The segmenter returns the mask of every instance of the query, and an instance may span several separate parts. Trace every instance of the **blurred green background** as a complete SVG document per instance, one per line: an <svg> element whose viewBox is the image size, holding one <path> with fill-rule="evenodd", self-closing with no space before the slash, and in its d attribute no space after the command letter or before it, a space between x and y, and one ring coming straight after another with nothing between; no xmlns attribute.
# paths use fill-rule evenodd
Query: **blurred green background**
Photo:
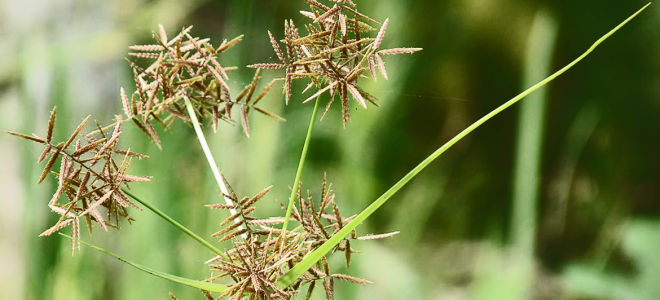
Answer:
<svg viewBox="0 0 660 300"><path fill-rule="evenodd" d="M337 259L334 269L376 282L370 286L337 285L336 299L660 299L660 67L660 5L654 4L578 66L523 103L495 118L436 161L359 228L361 233L401 230L401 235L384 241L356 243L361 253L347 271ZM381 101L381 108L353 109L353 121L343 130L337 106L315 130L302 185L318 193L323 172L327 171L345 215L359 212L428 154L472 122L587 49L593 41L646 3L642 1L398 0L357 1L360 9L378 20L391 19L384 47L411 46L425 48L420 54L388 58L389 81L363 82ZM0 3L0 131L44 132L51 106L58 105L57 137L63 139L87 113L106 123L120 110L119 86L131 87L131 74L123 59L130 44L147 43L160 22L172 34L186 24L194 25L194 34L217 41L246 33L246 39L222 58L238 66L274 59L265 31L269 29L281 37L284 17L302 21L297 12L306 7L303 0L134 1L34 0L5 0ZM182 299L204 299L199 291L154 278L87 248L72 258L69 242L58 237L36 237L56 220L45 206L56 184L52 178L36 186L41 167L34 162L42 149L2 133L0 143L0 299L166 299L170 290ZM262 216L281 215L277 201L286 202L312 107L295 100L286 108L282 96L275 91L262 103L288 120L283 124L255 115L251 117L252 137L247 140L238 126L223 125L217 134L208 136L219 164L239 194L250 195L273 183L275 187L258 212ZM151 184L134 185L135 192L205 237L216 231L223 214L201 206L217 201L216 187L191 128L178 123L169 134L161 134L164 150L159 152L135 127L124 131L132 150L149 154L151 159L133 163L134 174L155 176ZM210 257L208 251L148 212L133 212L136 221L119 232L83 234L84 238L158 270L201 280L209 274L203 262ZM232 76L232 87L239 88L252 77L244 70Z"/></svg>

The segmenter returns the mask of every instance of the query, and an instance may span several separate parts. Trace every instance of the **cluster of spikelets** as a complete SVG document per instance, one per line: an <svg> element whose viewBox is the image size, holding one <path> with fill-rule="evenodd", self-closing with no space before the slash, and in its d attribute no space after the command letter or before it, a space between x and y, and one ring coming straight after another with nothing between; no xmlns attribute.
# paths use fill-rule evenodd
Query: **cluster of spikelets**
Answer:
<svg viewBox="0 0 660 300"><path fill-rule="evenodd" d="M186 112L185 100L191 101L196 117L202 121L208 118L212 120L214 131L217 130L219 120L232 121L232 107L240 107L240 119L245 133L249 136L248 113L253 109L272 118L283 120L282 118L256 106L264 97L271 88L274 82L270 83L258 96L255 93L261 70L256 71L253 81L248 85L235 97L231 96L228 73L238 68L221 66L219 55L243 39L243 35L239 36L230 41L226 40L216 48L210 42L208 38L202 39L190 35L191 26L183 30L169 41L165 29L161 26L158 34L153 34L156 44L131 46L129 55L149 61L149 66L143 67L129 60L132 67L137 91L128 99L122 87L121 92L124 114L130 119L160 147L160 142L151 123L156 122L168 129L176 119L180 119L187 123L191 121Z"/></svg>
<svg viewBox="0 0 660 300"><path fill-rule="evenodd" d="M285 69L284 90L287 104L291 96L292 80L302 80L308 81L304 92L316 87L316 92L302 102L310 102L326 92L330 92L330 99L326 106L323 116L327 113L336 97L340 98L344 127L350 119L349 95L362 107L367 108L367 101L377 106L376 99L359 86L358 79L368 72L375 81L377 77L376 68L386 80L387 75L382 56L418 52L422 48L405 48L379 49L384 39L389 19L384 21L375 37L364 37L365 34L377 31L372 25L380 23L356 10L356 5L351 1L332 1L338 3L329 7L315 0L305 0L310 6L310 11L301 11L302 15L312 20L304 26L308 34L302 37L293 20L285 20L284 40L278 41L269 30L268 34L273 48L279 62L254 64L248 67L268 69ZM280 42L284 44L286 55L280 46Z"/></svg>
<svg viewBox="0 0 660 300"><path fill-rule="evenodd" d="M130 182L150 181L150 177L135 176L126 173L131 163L131 158L146 158L146 156L126 150L122 150L117 147L122 122L118 119L113 125L103 128L97 122L95 130L86 134L82 133L90 118L85 118L66 141L58 143L53 142L53 135L56 117L56 107L51 112L45 139L35 134L31 136L10 132L10 134L41 144L45 147L38 159L39 163L48 159L38 181L40 184L50 172L57 178L58 186L48 205L50 209L62 217L52 226L39 236L47 236L71 225L73 238L77 239L80 235L80 219L85 218L89 231L92 232L92 221L97 222L106 232L109 226L119 229L121 218L127 218L131 220L126 209L130 206L139 209L127 196L122 189L127 187ZM60 164L59 172L52 171L54 166L59 158ZM74 243L71 250L75 250Z"/></svg>
<svg viewBox="0 0 660 300"><path fill-rule="evenodd" d="M310 192L304 195L301 188L297 195L298 202L294 209L292 216L300 225L293 230L284 232L271 226L283 223L285 218L277 217L258 219L251 216L255 210L254 205L267 194L271 187L265 189L253 197L238 198L228 183L230 195L225 195L233 204L212 204L206 206L217 209L236 211L221 223L223 229L212 235L220 237L222 241L231 240L234 247L225 252L225 256L217 256L208 261L213 275L207 281L212 281L229 278L232 282L229 287L219 298L228 297L239 299L246 293L250 294L250 299L288 299L297 293L303 286L308 286L306 299L310 298L316 286L323 286L327 299L333 299L335 279L361 284L372 283L367 280L337 273L332 273L325 257L287 289L283 289L277 286L276 282L284 273L302 260L304 256L318 248L352 219L341 216L332 191L332 184L328 185L324 176L321 191L320 199L315 202ZM354 230L350 237L345 239L333 250L345 252L346 266L350 266L351 254L357 252L350 245L350 239L365 240L386 238L399 232L374 235L357 236ZM207 294L210 300L214 298Z"/></svg>

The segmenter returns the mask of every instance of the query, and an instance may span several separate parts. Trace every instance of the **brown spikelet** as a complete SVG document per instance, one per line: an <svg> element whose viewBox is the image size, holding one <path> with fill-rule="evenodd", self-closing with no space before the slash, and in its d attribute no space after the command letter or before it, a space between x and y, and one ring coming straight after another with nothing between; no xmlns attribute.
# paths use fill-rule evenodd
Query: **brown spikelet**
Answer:
<svg viewBox="0 0 660 300"><path fill-rule="evenodd" d="M388 80L388 76L386 71L384 63L380 55L376 54L374 56L379 70L383 77L387 80Z"/></svg>
<svg viewBox="0 0 660 300"><path fill-rule="evenodd" d="M355 277L343 274L332 274L331 276L338 279L354 283L361 284L374 284L371 281Z"/></svg>
<svg viewBox="0 0 660 300"><path fill-rule="evenodd" d="M378 51L378 54L383 55L387 55L406 54L411 54L423 50L423 48L394 48L390 49L387 49Z"/></svg>
<svg viewBox="0 0 660 300"><path fill-rule="evenodd" d="M204 206L215 209L224 209L228 210L233 209L237 209L238 207L237 205L221 204L208 204Z"/></svg>
<svg viewBox="0 0 660 300"><path fill-rule="evenodd" d="M60 152L58 149L51 157L44 168L38 180L38 183L41 183L46 177L55 163L58 157L59 157Z"/></svg>
<svg viewBox="0 0 660 300"><path fill-rule="evenodd" d="M322 89L319 90L314 94L309 97L305 100L304 99L303 103L306 103L315 99L322 94L327 91L333 88L338 82L335 81L330 84Z"/></svg>
<svg viewBox="0 0 660 300"><path fill-rule="evenodd" d="M238 211L225 219L223 222L221 222L220 226L224 226L243 216L243 211Z"/></svg>
<svg viewBox="0 0 660 300"><path fill-rule="evenodd" d="M262 109L258 107L252 106L256 111L268 117L281 121L285 122L287 120L280 116Z"/></svg>
<svg viewBox="0 0 660 300"><path fill-rule="evenodd" d="M346 267L347 269L350 267L351 257L351 251L350 242L351 241L347 240L345 242L345 252L344 250L345 258ZM341 226L340 227L341 229Z"/></svg>
<svg viewBox="0 0 660 300"><path fill-rule="evenodd" d="M221 230L216 232L211 235L213 237L222 236L236 229L242 225L244 223L241 221L239 221Z"/></svg>
<svg viewBox="0 0 660 300"><path fill-rule="evenodd" d="M345 127L347 123L350 119L350 114L348 100L346 84L342 84L341 86L340 93L342 106L343 126Z"/></svg>
<svg viewBox="0 0 660 300"><path fill-rule="evenodd" d="M132 118L133 116L129 103L129 101L126 95L124 88L122 88L124 87L120 88L120 92L122 103L122 107L126 116L129 118Z"/></svg>
<svg viewBox="0 0 660 300"><path fill-rule="evenodd" d="M316 281L312 281L309 286L306 295L305 300L310 300L312 296L315 286Z"/></svg>
<svg viewBox="0 0 660 300"><path fill-rule="evenodd" d="M369 57L368 61L369 65L370 74L371 74L373 80L375 81L377 80L377 76L376 74L374 58L373 57Z"/></svg>
<svg viewBox="0 0 660 300"><path fill-rule="evenodd" d="M249 126L248 122L247 117L246 105L241 105L241 122L244 132L248 138L249 136L250 138Z"/></svg>
<svg viewBox="0 0 660 300"><path fill-rule="evenodd" d="M211 64L215 67L217 71L219 71L222 75L224 79L229 79L228 75L224 67L222 67L215 57L211 57L210 60Z"/></svg>
<svg viewBox="0 0 660 300"><path fill-rule="evenodd" d="M323 11L326 11L330 9L330 8L322 4L315 0L304 0L308 3L312 6L313 6Z"/></svg>
<svg viewBox="0 0 660 300"><path fill-rule="evenodd" d="M12 132L8 132L9 134L14 136L32 141L39 143L45 144L46 142L46 141L40 138L26 135L20 133Z"/></svg>
<svg viewBox="0 0 660 300"><path fill-rule="evenodd" d="M244 38L244 35L241 35L233 39L227 43L223 43L217 50L216 48L216 53L220 53L230 48L239 42Z"/></svg>
<svg viewBox="0 0 660 300"><path fill-rule="evenodd" d="M340 6L334 6L334 7L328 10L324 13L317 17L314 21L314 23L317 23L322 22L327 18L333 15L342 9L341 8Z"/></svg>
<svg viewBox="0 0 660 300"><path fill-rule="evenodd" d="M67 148L72 143L83 128L89 120L91 116L92 115L88 116L78 125L78 126L70 137L65 144L61 147L63 148Z"/></svg>
<svg viewBox="0 0 660 300"><path fill-rule="evenodd" d="M329 300L333 300L334 298L334 288L332 283L332 278L329 279L321 281L323 282L323 286L326 294L326 299Z"/></svg>
<svg viewBox="0 0 660 300"><path fill-rule="evenodd" d="M365 108L367 108L365 101L362 96L359 92L356 87L350 84L347 84L347 87L350 92L358 103Z"/></svg>
<svg viewBox="0 0 660 300"><path fill-rule="evenodd" d="M250 207L258 201L264 196L271 190L273 186L269 186L264 189L256 195L244 203L240 203L243 207L243 209L246 209Z"/></svg>
<svg viewBox="0 0 660 300"><path fill-rule="evenodd" d="M268 31L268 33L270 40L272 46L280 62L285 63L285 60L284 55L277 41L274 37L270 31Z"/></svg>
<svg viewBox="0 0 660 300"><path fill-rule="evenodd" d="M286 67L286 65L285 64L267 63L261 63L259 64L252 64L247 66L248 68L252 68L271 69L282 69Z"/></svg>
<svg viewBox="0 0 660 300"><path fill-rule="evenodd" d="M140 51L145 51L154 52L161 51L165 49L163 46L159 45L131 45L133 46L129 46L130 51L131 50Z"/></svg>
<svg viewBox="0 0 660 300"><path fill-rule="evenodd" d="M55 106L51 112L49 119L47 133L46 142L50 143L52 140L53 132L55 123L56 115L56 111L57 107Z"/></svg>
<svg viewBox="0 0 660 300"><path fill-rule="evenodd" d="M77 150L71 155L75 157L78 156L79 156L88 152L102 144L106 142L106 139L104 138L99 140L98 140L87 145Z"/></svg>
<svg viewBox="0 0 660 300"><path fill-rule="evenodd" d="M343 37L347 36L347 28L346 19L344 15L345 14L339 13L339 23L341 31L341 33Z"/></svg>
<svg viewBox="0 0 660 300"><path fill-rule="evenodd" d="M246 233L249 230L245 228L236 231L226 236L219 240L222 241L220 242L227 241L241 235Z"/></svg>
<svg viewBox="0 0 660 300"><path fill-rule="evenodd" d="M155 59L159 58L159 54L157 53L138 52L130 52L132 53L128 53L128 55L140 58Z"/></svg>
<svg viewBox="0 0 660 300"><path fill-rule="evenodd" d="M168 42L168 40L166 32L162 24L160 24L158 25L159 31L159 36L161 40L162 41L166 43Z"/></svg>
<svg viewBox="0 0 660 300"><path fill-rule="evenodd" d="M137 176L131 175L123 174L122 173L121 178L123 181L132 182L146 182L150 181L152 177L150 176Z"/></svg>
<svg viewBox="0 0 660 300"><path fill-rule="evenodd" d="M52 146L51 145L47 145L44 149L41 155L40 155L38 159L38 163L40 163L47 157L50 152L52 148Z"/></svg>
<svg viewBox="0 0 660 300"><path fill-rule="evenodd" d="M387 18L383 23L376 38L376 39L373 44L373 49L378 49L380 46L384 38L387 28L389 22L389 18Z"/></svg>
<svg viewBox="0 0 660 300"><path fill-rule="evenodd" d="M400 233L399 231L395 231L395 232L386 233L382 234L369 234L362 236L356 238L359 240L366 240L381 239L389 237L396 235Z"/></svg>
<svg viewBox="0 0 660 300"><path fill-rule="evenodd" d="M65 221L59 222L40 234L39 237L48 236L71 224L73 221L73 219L66 219Z"/></svg>
<svg viewBox="0 0 660 300"><path fill-rule="evenodd" d="M102 204L112 196L114 192L114 190L108 190L103 196L97 200L86 210L82 212L79 216L83 216L90 212L90 211L95 209L97 207Z"/></svg>

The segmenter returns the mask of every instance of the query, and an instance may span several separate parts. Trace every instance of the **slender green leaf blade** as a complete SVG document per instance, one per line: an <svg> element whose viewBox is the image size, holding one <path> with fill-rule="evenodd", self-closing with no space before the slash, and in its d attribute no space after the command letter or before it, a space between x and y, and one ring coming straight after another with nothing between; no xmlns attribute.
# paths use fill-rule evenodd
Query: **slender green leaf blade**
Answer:
<svg viewBox="0 0 660 300"><path fill-rule="evenodd" d="M111 256L148 274L168 280L180 284L195 288L216 292L224 292L227 288L227 286L222 284L218 284L191 279L170 274L158 271L150 268L130 261L122 257L117 254L84 241L80 240L81 243L100 252ZM74 238L68 235L62 233L58 233L62 236L74 240Z"/></svg>

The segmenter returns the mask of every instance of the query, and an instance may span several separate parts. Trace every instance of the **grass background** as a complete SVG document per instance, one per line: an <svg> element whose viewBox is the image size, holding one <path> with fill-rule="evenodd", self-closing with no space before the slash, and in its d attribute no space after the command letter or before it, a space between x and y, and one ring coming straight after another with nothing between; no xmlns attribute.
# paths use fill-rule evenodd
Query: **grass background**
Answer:
<svg viewBox="0 0 660 300"><path fill-rule="evenodd" d="M362 242L349 273L377 282L369 287L338 284L338 299L524 299L528 298L657 299L660 295L656 282L660 272L660 142L660 8L656 3L583 62L543 90L537 98L499 116L452 149L417 178L359 229L362 233L401 230L400 236L383 242ZM646 3L642 1L517 1L513 0L413 1L360 1L360 9L378 19L391 18L385 46L414 46L426 49L417 55L392 57L387 61L390 80L364 83L381 101L381 108L353 109L353 122L343 130L337 106L316 127L303 177L303 186L318 192L324 170L333 183L344 214L357 213L439 145L550 70L557 69L585 50L595 39ZM1 131L43 132L51 106L58 105L57 137L63 139L87 113L106 123L120 109L119 86L131 87L131 75L123 59L128 45L148 42L151 31L161 22L172 33L191 23L195 34L218 41L244 33L248 37L223 59L241 65L274 59L265 30L281 35L284 17L302 21L297 11L305 8L303 0L144 1L6 0L0 4L0 112ZM44 205L55 187L54 179L36 186L40 168L34 161L41 149L2 133L0 147L0 299L165 299L170 290L183 299L202 299L200 292L151 277L87 249L71 258L69 242L57 237L39 239L37 235L55 221ZM259 117L251 117L252 138L246 139L238 126L225 125L208 139L220 166L240 194L253 194L273 183L275 187L258 213L264 216L281 214L276 201L286 201L312 106L293 101L287 108L277 91L262 103L288 120L285 124ZM125 130L131 148L151 155L151 159L134 163L135 173L154 175L154 182L135 186L136 193L204 236L213 233L224 216L201 205L217 201L216 187L191 129L180 124L161 136L164 150L159 152L137 129ZM210 253L150 213L134 212L136 222L120 231L83 237L141 263L166 272L199 279L209 274L202 264ZM237 88L252 77L248 72L236 73L230 84Z"/></svg>

